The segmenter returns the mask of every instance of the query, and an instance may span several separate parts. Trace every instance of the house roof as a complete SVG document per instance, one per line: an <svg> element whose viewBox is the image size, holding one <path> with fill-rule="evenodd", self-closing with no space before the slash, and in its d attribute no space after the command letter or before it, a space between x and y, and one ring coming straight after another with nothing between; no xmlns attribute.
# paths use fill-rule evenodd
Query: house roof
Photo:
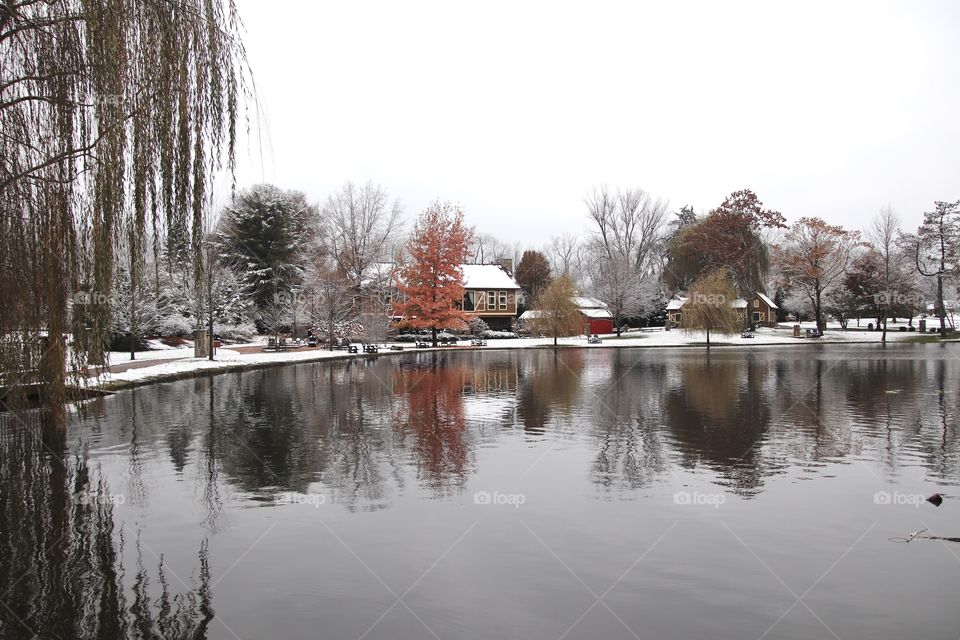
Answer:
<svg viewBox="0 0 960 640"><path fill-rule="evenodd" d="M758 297L772 309L778 309L779 307L768 297L764 293L757 291L756 294Z"/></svg>
<svg viewBox="0 0 960 640"><path fill-rule="evenodd" d="M676 297L669 300L666 309L669 310L677 310L681 309L684 304L689 300L684 297Z"/></svg>
<svg viewBox="0 0 960 640"><path fill-rule="evenodd" d="M607 309L581 308L580 313L586 317L591 318L612 318L612 316Z"/></svg>
<svg viewBox="0 0 960 640"><path fill-rule="evenodd" d="M606 309L607 305L595 298L582 296L574 296L573 301L581 310L586 309Z"/></svg>
<svg viewBox="0 0 960 640"><path fill-rule="evenodd" d="M464 278L464 288L469 289L487 289L491 290L516 289L520 288L514 279L498 265L465 264L461 265Z"/></svg>
<svg viewBox="0 0 960 640"><path fill-rule="evenodd" d="M735 309L745 309L748 305L746 300L741 298L737 298L730 302L730 306Z"/></svg>
<svg viewBox="0 0 960 640"><path fill-rule="evenodd" d="M519 316L518 321L525 321L541 317L542 312L538 310L527 310Z"/></svg>

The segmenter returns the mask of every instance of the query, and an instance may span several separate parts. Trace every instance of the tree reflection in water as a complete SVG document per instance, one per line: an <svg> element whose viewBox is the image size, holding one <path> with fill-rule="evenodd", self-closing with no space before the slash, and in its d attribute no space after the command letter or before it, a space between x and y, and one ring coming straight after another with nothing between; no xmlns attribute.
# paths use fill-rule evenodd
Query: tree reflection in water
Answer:
<svg viewBox="0 0 960 640"><path fill-rule="evenodd" d="M463 390L473 386L472 370L462 358L451 362L434 352L428 359L421 359L413 363L404 363L395 370L392 378L395 401L393 425L403 440L412 440L413 461L416 466L418 479L433 491L442 494L462 491L473 456L472 447L466 425Z"/></svg>
<svg viewBox="0 0 960 640"><path fill-rule="evenodd" d="M125 583L124 548L129 532L116 524L110 491L98 471L89 467L85 452L68 453L65 430L49 424L38 412L24 415L0 414L0 477L4 481L0 499L0 566L0 638L119 638L132 637L203 638L214 616L206 542L199 551L198 584L171 592L161 560L155 572L159 589L154 591L138 539L136 548L137 568L132 585Z"/></svg>
<svg viewBox="0 0 960 640"><path fill-rule="evenodd" d="M732 490L742 495L754 494L762 484L762 478L772 471L770 461L764 459L761 445L770 425L771 408L763 390L771 372L767 364L750 357L722 358L707 354L702 361L686 361L679 363L679 383L667 390L664 401L667 424L676 445L681 467L693 468L703 464L715 470Z"/></svg>

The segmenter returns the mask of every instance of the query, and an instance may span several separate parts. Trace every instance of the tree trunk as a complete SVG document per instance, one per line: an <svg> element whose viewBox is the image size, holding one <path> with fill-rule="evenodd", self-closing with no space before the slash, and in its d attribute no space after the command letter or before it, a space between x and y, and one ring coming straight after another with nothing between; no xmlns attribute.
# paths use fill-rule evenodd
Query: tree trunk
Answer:
<svg viewBox="0 0 960 640"><path fill-rule="evenodd" d="M130 361L135 360L135 332L131 326L129 343L130 347Z"/></svg>
<svg viewBox="0 0 960 640"><path fill-rule="evenodd" d="M938 306L937 310L940 323L940 336L945 338L946 334L945 313L945 308L943 294L943 277L942 273L943 269L941 267L941 271L937 276L937 304Z"/></svg>
<svg viewBox="0 0 960 640"><path fill-rule="evenodd" d="M437 336L437 331L436 327L432 327L431 329L432 335L432 345L435 349L438 345Z"/></svg>
<svg viewBox="0 0 960 640"><path fill-rule="evenodd" d="M889 314L884 311L882 321L882 330L881 343L884 344L886 343L887 329L887 317Z"/></svg>
<svg viewBox="0 0 960 640"><path fill-rule="evenodd" d="M214 361L214 319L213 296L213 259L210 251L208 248L207 257L207 283L208 325L209 337L208 360Z"/></svg>
<svg viewBox="0 0 960 640"><path fill-rule="evenodd" d="M553 339L554 339L554 345L555 347L558 346L558 339L556 335L555 335Z"/></svg>
<svg viewBox="0 0 960 640"><path fill-rule="evenodd" d="M209 335L208 354L208 360L213 361L214 359L214 325L213 312L211 307L210 313L208 319L208 331Z"/></svg>
<svg viewBox="0 0 960 640"><path fill-rule="evenodd" d="M706 330L706 339L707 347L709 350L710 346L710 331L708 327Z"/></svg>

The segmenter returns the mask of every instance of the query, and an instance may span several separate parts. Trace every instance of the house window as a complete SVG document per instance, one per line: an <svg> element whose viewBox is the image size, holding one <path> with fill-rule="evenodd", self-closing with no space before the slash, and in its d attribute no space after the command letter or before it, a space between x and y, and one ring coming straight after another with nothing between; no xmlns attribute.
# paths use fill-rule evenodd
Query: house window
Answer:
<svg viewBox="0 0 960 640"><path fill-rule="evenodd" d="M763 322L764 320L764 313L762 312L754 312L753 315L753 321L756 322Z"/></svg>
<svg viewBox="0 0 960 640"><path fill-rule="evenodd" d="M506 291L499 291L499 310L507 310L507 295Z"/></svg>
<svg viewBox="0 0 960 640"><path fill-rule="evenodd" d="M475 311L475 304L476 292L472 291L467 291L464 297L463 306L463 311Z"/></svg>
<svg viewBox="0 0 960 640"><path fill-rule="evenodd" d="M758 299L754 299L753 302L754 309L755 308L759 308L760 304L760 302Z"/></svg>
<svg viewBox="0 0 960 640"><path fill-rule="evenodd" d="M487 310L492 310L496 309L496 291L487 291Z"/></svg>

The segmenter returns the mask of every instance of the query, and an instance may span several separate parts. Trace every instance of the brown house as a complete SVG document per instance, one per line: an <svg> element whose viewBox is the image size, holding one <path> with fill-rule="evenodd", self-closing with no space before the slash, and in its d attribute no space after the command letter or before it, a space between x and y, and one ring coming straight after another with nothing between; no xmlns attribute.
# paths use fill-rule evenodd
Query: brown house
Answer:
<svg viewBox="0 0 960 640"><path fill-rule="evenodd" d="M461 308L470 316L482 318L492 330L509 331L517 315L517 299L520 287L505 267L498 264L463 264L462 268L464 279L464 296Z"/></svg>
<svg viewBox="0 0 960 640"><path fill-rule="evenodd" d="M771 327L776 326L778 306L768 297L764 293L757 291L749 301L742 298L737 298L730 303L733 308L737 310L745 325L751 325ZM685 293L679 293L667 303L667 321L670 326L680 326L682 321L683 307L687 302L688 298Z"/></svg>
<svg viewBox="0 0 960 640"><path fill-rule="evenodd" d="M754 295L745 310L748 314L748 318L751 323L760 326L774 327L777 323L777 311L779 308L772 300L763 293L758 291Z"/></svg>

